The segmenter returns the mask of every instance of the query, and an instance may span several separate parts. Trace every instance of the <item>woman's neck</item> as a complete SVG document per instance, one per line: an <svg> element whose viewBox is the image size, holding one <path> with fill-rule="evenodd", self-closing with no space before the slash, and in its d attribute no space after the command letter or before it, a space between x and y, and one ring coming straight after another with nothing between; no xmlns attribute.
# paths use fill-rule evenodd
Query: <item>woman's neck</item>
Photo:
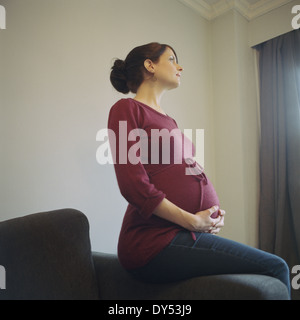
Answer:
<svg viewBox="0 0 300 320"><path fill-rule="evenodd" d="M162 113L165 114L165 113L161 107L161 99L165 91L166 90L160 90L154 86L146 82L147 83L144 83L140 86L134 99L147 105L151 107L157 111Z"/></svg>

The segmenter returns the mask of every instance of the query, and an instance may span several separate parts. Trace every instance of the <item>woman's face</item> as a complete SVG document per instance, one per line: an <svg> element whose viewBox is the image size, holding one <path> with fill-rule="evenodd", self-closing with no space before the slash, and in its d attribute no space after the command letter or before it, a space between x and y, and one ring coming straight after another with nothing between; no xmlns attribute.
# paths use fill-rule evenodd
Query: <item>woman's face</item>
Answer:
<svg viewBox="0 0 300 320"><path fill-rule="evenodd" d="M158 62L153 64L154 78L155 76L156 81L159 81L160 85L167 89L171 89L176 88L180 85L180 81L181 73L184 69L179 65L178 65L176 57L173 51L168 47L167 47L165 51L160 57Z"/></svg>

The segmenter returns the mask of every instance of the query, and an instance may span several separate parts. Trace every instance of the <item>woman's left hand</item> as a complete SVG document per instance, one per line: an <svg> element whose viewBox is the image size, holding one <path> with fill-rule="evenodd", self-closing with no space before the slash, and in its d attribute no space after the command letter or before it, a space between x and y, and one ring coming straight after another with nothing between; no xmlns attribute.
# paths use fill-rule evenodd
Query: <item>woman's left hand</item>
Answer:
<svg viewBox="0 0 300 320"><path fill-rule="evenodd" d="M214 234L218 234L223 226L224 226L224 217L226 213L225 210L218 209L218 217L215 219L216 221L214 225L215 226L212 226L210 231L209 232L209 233Z"/></svg>

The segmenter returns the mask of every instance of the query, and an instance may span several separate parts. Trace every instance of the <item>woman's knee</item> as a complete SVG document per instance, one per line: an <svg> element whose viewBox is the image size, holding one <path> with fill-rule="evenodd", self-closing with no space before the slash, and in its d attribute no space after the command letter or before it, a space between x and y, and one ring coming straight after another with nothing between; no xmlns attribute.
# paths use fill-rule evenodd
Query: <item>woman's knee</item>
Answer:
<svg viewBox="0 0 300 320"><path fill-rule="evenodd" d="M284 283L285 283L288 288L290 288L290 274L289 267L286 262L285 260L278 256L274 255L273 254L273 259L270 272L272 273L274 277L278 278L280 280Z"/></svg>
<svg viewBox="0 0 300 320"><path fill-rule="evenodd" d="M289 268L285 260L278 256L274 255L273 256L273 270L277 270L277 272L279 272L283 274L289 274Z"/></svg>

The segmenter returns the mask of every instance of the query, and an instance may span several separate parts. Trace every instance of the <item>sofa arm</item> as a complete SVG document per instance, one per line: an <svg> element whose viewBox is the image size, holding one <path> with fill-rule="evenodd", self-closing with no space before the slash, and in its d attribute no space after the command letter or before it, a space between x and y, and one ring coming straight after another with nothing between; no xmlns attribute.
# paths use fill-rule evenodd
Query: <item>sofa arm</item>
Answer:
<svg viewBox="0 0 300 320"><path fill-rule="evenodd" d="M261 275L228 275L206 276L194 278L180 282L165 284L150 284L141 282L134 279L119 265L117 255L93 252L93 257L100 294L101 299L108 300L227 300L285 300L289 299L288 292L284 284L277 279Z"/></svg>
<svg viewBox="0 0 300 320"><path fill-rule="evenodd" d="M63 209L53 211L36 213L0 222L0 264L6 268L6 290L0 290L0 299L11 300L83 300L98 300L98 290L93 267L89 234L89 224L87 218L82 212L72 209Z"/></svg>

